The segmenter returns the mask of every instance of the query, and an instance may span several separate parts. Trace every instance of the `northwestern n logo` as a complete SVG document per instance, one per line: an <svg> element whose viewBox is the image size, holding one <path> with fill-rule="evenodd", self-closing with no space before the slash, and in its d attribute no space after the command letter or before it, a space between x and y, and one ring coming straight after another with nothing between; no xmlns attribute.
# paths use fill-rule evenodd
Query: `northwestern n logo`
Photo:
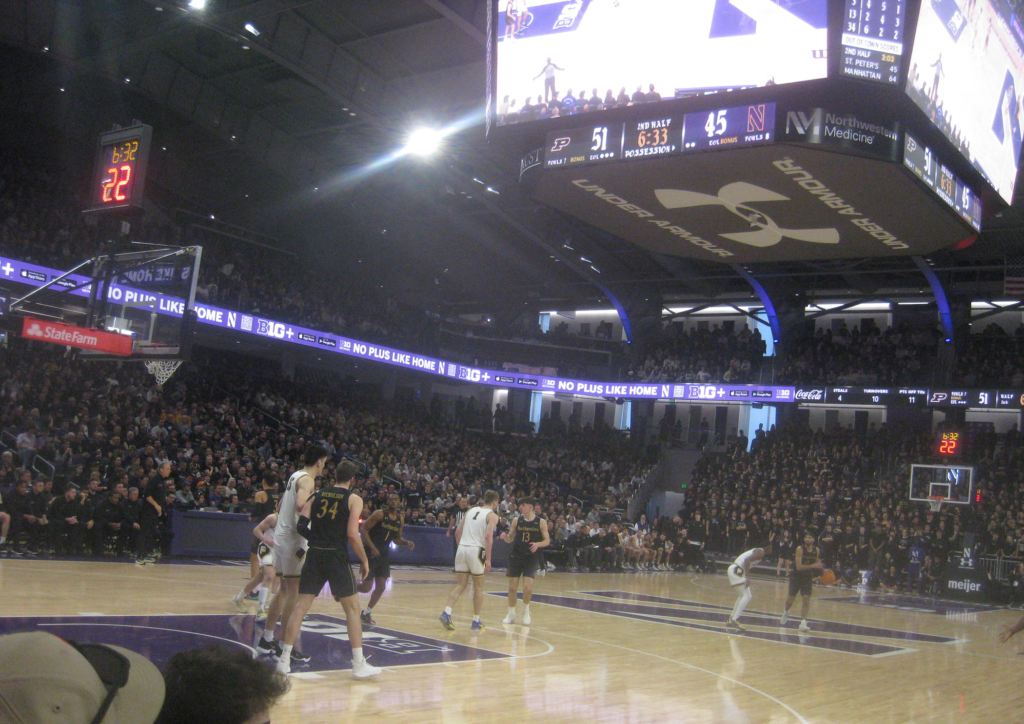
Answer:
<svg viewBox="0 0 1024 724"><path fill-rule="evenodd" d="M784 238L820 244L836 244L840 241L838 231L834 228L800 229L781 229L770 217L747 205L754 202L789 201L787 197L759 186L743 182L737 182L721 187L717 196L689 191L673 189L656 189L655 194L659 202L667 209L686 208L714 205L725 208L745 221L758 231L731 233L720 233L719 236L754 247L768 247L776 244Z"/></svg>

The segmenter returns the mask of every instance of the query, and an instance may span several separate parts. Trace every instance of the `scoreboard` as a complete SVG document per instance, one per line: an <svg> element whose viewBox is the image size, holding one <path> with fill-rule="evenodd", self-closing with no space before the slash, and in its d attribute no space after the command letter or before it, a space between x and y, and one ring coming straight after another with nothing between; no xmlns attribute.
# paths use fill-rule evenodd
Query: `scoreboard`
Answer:
<svg viewBox="0 0 1024 724"><path fill-rule="evenodd" d="M688 113L683 116L659 115L628 123L604 123L547 134L543 167L553 168L678 154L713 149L730 148L774 141L776 103L760 103Z"/></svg>
<svg viewBox="0 0 1024 724"><path fill-rule="evenodd" d="M894 86L898 84L902 61L906 0L846 0L842 32L842 75Z"/></svg>
<svg viewBox="0 0 1024 724"><path fill-rule="evenodd" d="M943 164L938 161L933 150L919 143L910 133L906 133L904 147L904 165L914 173L932 192L953 209L976 230L980 230L982 218L982 208L980 199L971 188Z"/></svg>

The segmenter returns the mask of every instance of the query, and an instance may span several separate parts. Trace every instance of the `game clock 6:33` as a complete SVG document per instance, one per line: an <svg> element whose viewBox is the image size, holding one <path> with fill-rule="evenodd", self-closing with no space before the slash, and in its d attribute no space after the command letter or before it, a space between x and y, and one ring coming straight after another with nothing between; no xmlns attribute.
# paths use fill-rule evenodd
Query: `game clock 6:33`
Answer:
<svg viewBox="0 0 1024 724"><path fill-rule="evenodd" d="M90 202L87 212L111 209L124 210L141 208L141 204L152 131L151 126L139 125L125 129L120 129L101 135L98 155L89 196Z"/></svg>

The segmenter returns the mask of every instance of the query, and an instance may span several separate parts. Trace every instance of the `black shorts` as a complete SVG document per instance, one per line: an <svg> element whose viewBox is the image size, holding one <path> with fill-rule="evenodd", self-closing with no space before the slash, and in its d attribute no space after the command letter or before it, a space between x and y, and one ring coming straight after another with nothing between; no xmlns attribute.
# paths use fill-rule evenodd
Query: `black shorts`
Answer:
<svg viewBox="0 0 1024 724"><path fill-rule="evenodd" d="M261 544L266 545L259 539L254 536L252 543L250 547L250 554L261 555L259 552L259 547Z"/></svg>
<svg viewBox="0 0 1024 724"><path fill-rule="evenodd" d="M348 550L342 551L310 548L306 554L299 581L299 594L318 596L325 583L329 583L332 595L337 599L355 595L356 585L348 559Z"/></svg>
<svg viewBox="0 0 1024 724"><path fill-rule="evenodd" d="M807 574L791 574L789 581L789 588L788 595L793 598L797 595L810 596L812 589L812 576Z"/></svg>
<svg viewBox="0 0 1024 724"><path fill-rule="evenodd" d="M526 577L535 579L538 566L537 556L532 553L521 553L514 551L510 555L506 577L513 578Z"/></svg>
<svg viewBox="0 0 1024 724"><path fill-rule="evenodd" d="M369 574L371 578L382 578L386 579L390 577L390 563L389 556L385 555L376 557L368 556L369 568Z"/></svg>

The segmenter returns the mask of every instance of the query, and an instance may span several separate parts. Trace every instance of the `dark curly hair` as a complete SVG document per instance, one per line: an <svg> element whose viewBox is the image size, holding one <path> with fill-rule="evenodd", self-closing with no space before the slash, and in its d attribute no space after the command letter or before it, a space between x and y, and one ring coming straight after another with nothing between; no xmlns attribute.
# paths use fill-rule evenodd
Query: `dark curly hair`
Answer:
<svg viewBox="0 0 1024 724"><path fill-rule="evenodd" d="M217 645L209 648L189 650L174 655L167 664L164 674L166 689L165 701L155 724L241 724L259 713L270 710L279 698L287 692L290 686L288 678L252 657L250 653L242 648Z"/></svg>

